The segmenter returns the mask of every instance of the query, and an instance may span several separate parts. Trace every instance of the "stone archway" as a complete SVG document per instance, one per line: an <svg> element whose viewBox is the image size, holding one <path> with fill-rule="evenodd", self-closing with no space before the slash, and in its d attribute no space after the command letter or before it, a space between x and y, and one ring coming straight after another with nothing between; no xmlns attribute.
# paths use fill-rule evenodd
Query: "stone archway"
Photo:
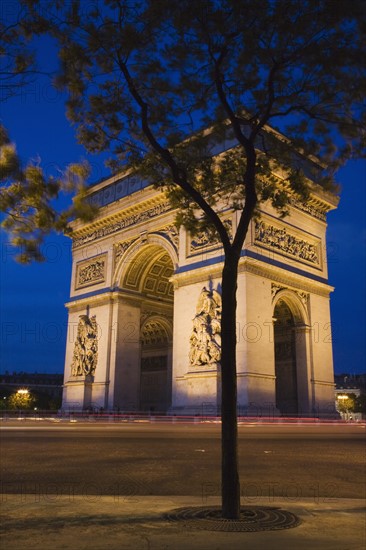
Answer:
<svg viewBox="0 0 366 550"><path fill-rule="evenodd" d="M274 321L274 339L275 373L276 380L275 387L276 408L283 416L300 415L306 415L312 411L311 364L311 352L310 331L306 306L307 296L285 288L276 294L273 317Z"/></svg>
<svg viewBox="0 0 366 550"><path fill-rule="evenodd" d="M296 353L296 338L294 317L286 301L281 299L277 303L274 309L274 332L276 391L276 407L282 415L297 415L299 411L298 396L297 362Z"/></svg>
<svg viewBox="0 0 366 550"><path fill-rule="evenodd" d="M121 277L120 289L127 306L121 305L118 316L120 325L124 326L127 313L133 309L134 341L124 343L125 350L116 359L116 385L121 387L121 394L117 386L115 396L120 408L124 408L156 412L165 412L171 405L172 367L173 310L174 289L170 279L174 271L173 261L168 251L159 244L145 243L135 248L125 261L126 268ZM122 386L130 383L130 391Z"/></svg>
<svg viewBox="0 0 366 550"><path fill-rule="evenodd" d="M141 363L140 386L140 409L144 411L156 412L165 411L171 406L171 394L172 338L172 327L170 321L166 318L162 318L159 316L149 315L141 328Z"/></svg>

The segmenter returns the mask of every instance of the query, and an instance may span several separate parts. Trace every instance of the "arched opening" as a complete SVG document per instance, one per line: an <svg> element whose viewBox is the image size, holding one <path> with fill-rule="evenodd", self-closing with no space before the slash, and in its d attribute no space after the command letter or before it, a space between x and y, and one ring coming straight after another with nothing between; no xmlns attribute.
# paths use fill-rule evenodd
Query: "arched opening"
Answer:
<svg viewBox="0 0 366 550"><path fill-rule="evenodd" d="M166 321L154 316L150 316L144 324L141 331L141 366L140 389L140 409L144 411L166 411L171 404L171 353L172 341L171 328Z"/></svg>
<svg viewBox="0 0 366 550"><path fill-rule="evenodd" d="M139 312L138 339L139 352L135 354L135 361L130 363L129 368L136 372L130 377L136 382L135 397L136 403L133 407L143 411L158 412L165 412L171 405L172 351L173 317L173 306L174 290L170 279L174 271L173 262L168 252L158 244L146 244L133 255L129 257L127 269L124 274L121 285L123 290ZM124 314L122 309L121 318Z"/></svg>
<svg viewBox="0 0 366 550"><path fill-rule="evenodd" d="M276 394L276 407L282 415L296 415L299 413L298 392L297 362L296 353L296 336L294 315L285 300L280 299L277 303L274 309L274 336L275 358Z"/></svg>

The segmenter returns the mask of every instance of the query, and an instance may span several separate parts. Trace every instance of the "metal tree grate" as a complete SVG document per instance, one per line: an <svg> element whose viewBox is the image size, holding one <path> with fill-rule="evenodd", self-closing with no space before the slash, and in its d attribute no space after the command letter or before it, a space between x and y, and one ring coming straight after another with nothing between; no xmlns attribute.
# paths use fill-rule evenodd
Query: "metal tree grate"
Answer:
<svg viewBox="0 0 366 550"><path fill-rule="evenodd" d="M164 518L171 521L179 521L184 522L185 526L190 528L197 529L217 531L222 531L249 532L279 530L293 528L300 524L300 520L297 516L290 512L276 508L255 506L247 507L241 507L240 514L240 519L227 519L221 517L221 507L217 506L204 507L180 508L164 514Z"/></svg>

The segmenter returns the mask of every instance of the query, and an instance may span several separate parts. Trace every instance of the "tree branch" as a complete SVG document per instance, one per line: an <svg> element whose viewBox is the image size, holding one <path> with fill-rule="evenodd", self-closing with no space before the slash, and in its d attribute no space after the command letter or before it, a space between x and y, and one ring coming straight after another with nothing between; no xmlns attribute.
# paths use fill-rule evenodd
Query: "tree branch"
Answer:
<svg viewBox="0 0 366 550"><path fill-rule="evenodd" d="M205 213L212 222L219 234L225 250L230 249L230 240L226 229L218 215L210 206L196 189L189 183L184 169L180 168L169 150L162 146L155 137L149 125L148 109L148 105L141 96L136 87L126 64L123 60L119 59L119 66L128 86L130 93L140 108L140 119L143 132L152 147L158 154L163 161L170 169L174 182L190 196L199 206Z"/></svg>

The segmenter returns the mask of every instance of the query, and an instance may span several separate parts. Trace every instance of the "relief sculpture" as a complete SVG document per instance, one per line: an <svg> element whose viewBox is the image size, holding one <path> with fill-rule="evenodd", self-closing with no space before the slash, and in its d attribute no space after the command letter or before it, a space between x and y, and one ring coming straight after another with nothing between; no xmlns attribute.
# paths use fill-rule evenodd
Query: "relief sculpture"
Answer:
<svg viewBox="0 0 366 550"><path fill-rule="evenodd" d="M79 318L76 341L74 346L73 359L71 367L71 372L72 376L94 375L97 363L98 339L98 332L96 320L96 315L90 318L86 315L80 315Z"/></svg>
<svg viewBox="0 0 366 550"><path fill-rule="evenodd" d="M199 366L216 364L220 361L221 357L221 295L215 290L209 291L204 287L199 298L196 309L196 314L193 320L193 330L190 337L190 347L189 358L191 366Z"/></svg>
<svg viewBox="0 0 366 550"><path fill-rule="evenodd" d="M105 282L107 262L107 254L105 253L93 259L86 261L79 262L76 266L75 283L75 289L77 290L87 286L98 284Z"/></svg>
<svg viewBox="0 0 366 550"><path fill-rule="evenodd" d="M278 228L263 222L255 221L255 241L269 247L273 248L302 260L318 265L320 264L320 260L317 247L315 243L313 244L289 234L285 228Z"/></svg>
<svg viewBox="0 0 366 550"><path fill-rule="evenodd" d="M94 262L79 270L78 284L79 286L89 284L87 283L95 282L104 281L105 259L99 261L97 260Z"/></svg>

